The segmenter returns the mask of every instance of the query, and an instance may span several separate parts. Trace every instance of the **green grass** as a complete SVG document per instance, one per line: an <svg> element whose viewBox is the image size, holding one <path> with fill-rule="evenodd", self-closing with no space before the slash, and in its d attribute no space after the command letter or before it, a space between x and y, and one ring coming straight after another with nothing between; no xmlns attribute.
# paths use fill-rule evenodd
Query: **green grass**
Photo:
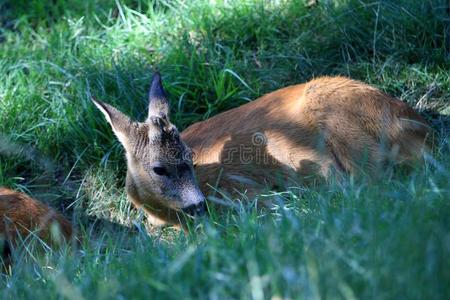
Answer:
<svg viewBox="0 0 450 300"><path fill-rule="evenodd" d="M366 1L348 0L322 1L310 8L303 1L174 1L99 1L64 0L52 5L50 1L11 1L0 2L0 184L24 191L62 211L76 223L85 242L79 249L39 250L39 243L16 252L16 264L12 276L0 276L0 299L122 299L273 298L448 299L450 295L450 121L450 62L444 50L445 0ZM254 99L267 92L321 75L340 74L368 82L416 107L430 120L440 137L436 156L411 173L388 176L376 183L350 179L344 186L294 189L259 197L272 197L277 205L272 211L255 211L252 199L220 216L216 211L188 235L167 230L146 235L144 215L130 207L124 192L125 163L123 150L103 118L90 101L91 95L114 105L139 119L145 118L146 94L154 68L160 69L172 104L172 119L181 130L192 123Z"/></svg>

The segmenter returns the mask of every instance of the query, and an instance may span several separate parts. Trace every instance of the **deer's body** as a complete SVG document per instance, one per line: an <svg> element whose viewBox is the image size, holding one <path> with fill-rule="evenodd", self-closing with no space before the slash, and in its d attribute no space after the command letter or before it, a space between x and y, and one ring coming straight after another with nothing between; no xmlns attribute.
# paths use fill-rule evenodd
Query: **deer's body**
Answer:
<svg viewBox="0 0 450 300"><path fill-rule="evenodd" d="M387 160L396 163L415 160L421 156L427 136L430 132L425 120L406 104L366 84L343 77L322 77L303 84L292 86L275 91L249 103L222 113L205 121L193 124L181 133L181 137L194 153L194 166L202 191L208 195L212 190L209 186L218 187L230 192L234 190L243 191L247 190L252 195L263 189L283 185L297 184L318 176L326 179L337 174L347 173L354 174L364 170L373 175Z"/></svg>
<svg viewBox="0 0 450 300"><path fill-rule="evenodd" d="M23 239L30 234L34 234L44 241L50 244L58 243L63 239L69 240L72 235L72 224L60 214L48 206L34 199L23 193L0 187L0 239L7 242L7 244L16 244L20 235ZM54 225L58 226L59 230L51 230ZM54 236L59 232L60 236Z"/></svg>
<svg viewBox="0 0 450 300"><path fill-rule="evenodd" d="M135 122L113 107L99 101L93 101L103 113L126 150L128 167L126 188L129 199L138 207L142 207L157 224L178 222L178 212L204 213L204 194L210 195L217 187L227 192L246 192L251 196L266 189L307 182L316 178L325 178L362 172L375 175L385 162L397 163L418 160L425 148L425 143L430 130L425 121L406 104L366 84L343 77L322 77L306 83L285 88L266 95L252 102L222 113L205 121L193 124L179 135L175 127L169 121L169 104L162 85L158 72L153 78L149 96L149 118L144 122Z"/></svg>

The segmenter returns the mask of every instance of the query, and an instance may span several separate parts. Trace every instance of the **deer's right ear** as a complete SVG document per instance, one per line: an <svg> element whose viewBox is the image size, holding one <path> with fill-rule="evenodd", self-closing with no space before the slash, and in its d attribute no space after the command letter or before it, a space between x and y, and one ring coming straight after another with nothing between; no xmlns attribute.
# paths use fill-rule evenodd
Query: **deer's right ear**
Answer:
<svg viewBox="0 0 450 300"><path fill-rule="evenodd" d="M149 95L149 103L148 118L157 117L168 118L169 110L169 103L165 92L162 83L161 76L159 72L155 72L152 79Z"/></svg>
<svg viewBox="0 0 450 300"><path fill-rule="evenodd" d="M113 131L121 143L127 148L128 142L128 137L130 133L132 122L130 118L115 108L110 105L95 99L92 99L93 102L97 107L104 115L106 119L111 126Z"/></svg>

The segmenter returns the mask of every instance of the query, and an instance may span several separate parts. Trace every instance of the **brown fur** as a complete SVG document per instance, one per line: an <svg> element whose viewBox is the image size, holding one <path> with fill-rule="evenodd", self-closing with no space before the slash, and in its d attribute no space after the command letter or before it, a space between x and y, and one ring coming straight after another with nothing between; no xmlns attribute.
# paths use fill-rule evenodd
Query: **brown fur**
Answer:
<svg viewBox="0 0 450 300"><path fill-rule="evenodd" d="M165 223L176 224L180 222L178 212L183 211L190 206L204 204L203 194L211 195L217 187L226 192L246 192L250 197L266 189L301 183L306 184L320 180L326 180L346 174L368 173L375 176L386 163L412 162L418 159L426 148L425 143L431 131L425 121L406 104L364 83L342 77L322 77L303 84L287 87L266 95L252 102L222 113L205 121L193 124L179 135L175 127L170 122L168 113L169 103L162 86L160 75L156 73L153 78L149 95L149 116L145 122L135 122L108 104L98 101L93 101L103 113L126 150L128 167L126 188L129 199L138 207L142 207L148 215L151 223L161 225ZM163 167L170 176L159 176L155 170L158 165ZM181 167L187 170L182 174L176 171ZM191 149L194 155L193 162L190 156ZM194 162L196 177L193 171Z"/></svg>
<svg viewBox="0 0 450 300"><path fill-rule="evenodd" d="M60 236L54 236L51 229L54 223L59 227L59 231L64 239L69 240L72 236L73 232L71 223L67 220L62 215L43 203L37 201L25 194L8 189L0 187L0 238L6 241L4 254L10 254L10 246L16 246L19 236L24 238L32 233L37 235L42 240L51 245L58 244L62 240ZM6 261L10 258L5 257Z"/></svg>
<svg viewBox="0 0 450 300"><path fill-rule="evenodd" d="M388 160L395 163L410 162L418 159L425 148L426 140L431 131L425 120L406 104L364 83L342 77L322 77L303 84L295 85L278 90L249 103L222 113L205 121L193 124L181 133L182 140L194 151L194 166L202 191L207 195L212 193L210 186L216 186L227 191L246 191L252 196L266 187L271 188L283 184L320 177L327 179L334 174L366 172L374 176Z"/></svg>

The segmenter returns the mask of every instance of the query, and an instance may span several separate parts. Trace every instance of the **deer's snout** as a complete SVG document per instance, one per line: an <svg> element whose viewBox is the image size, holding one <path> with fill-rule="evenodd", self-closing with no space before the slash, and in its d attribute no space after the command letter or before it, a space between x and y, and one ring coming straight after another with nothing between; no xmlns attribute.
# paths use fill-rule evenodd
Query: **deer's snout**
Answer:
<svg viewBox="0 0 450 300"><path fill-rule="evenodd" d="M202 216L205 214L206 210L206 204L204 200L196 204L191 205L187 207L183 208L183 212L191 216Z"/></svg>

